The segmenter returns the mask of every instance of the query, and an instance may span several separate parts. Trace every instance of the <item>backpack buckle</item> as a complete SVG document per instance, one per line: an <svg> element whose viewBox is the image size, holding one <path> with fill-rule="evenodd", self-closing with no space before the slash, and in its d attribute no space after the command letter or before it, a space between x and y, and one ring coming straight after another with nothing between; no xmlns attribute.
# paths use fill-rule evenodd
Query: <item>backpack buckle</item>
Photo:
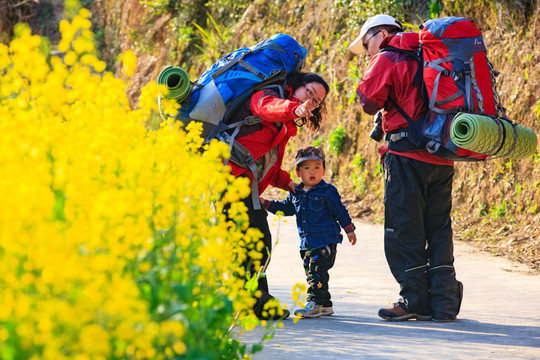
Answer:
<svg viewBox="0 0 540 360"><path fill-rule="evenodd" d="M388 137L388 141L392 142L396 142L404 138L408 137L408 133L404 131L401 132L393 133Z"/></svg>
<svg viewBox="0 0 540 360"><path fill-rule="evenodd" d="M259 123L263 121L263 119L258 116L247 116L241 123L241 125L253 125Z"/></svg>

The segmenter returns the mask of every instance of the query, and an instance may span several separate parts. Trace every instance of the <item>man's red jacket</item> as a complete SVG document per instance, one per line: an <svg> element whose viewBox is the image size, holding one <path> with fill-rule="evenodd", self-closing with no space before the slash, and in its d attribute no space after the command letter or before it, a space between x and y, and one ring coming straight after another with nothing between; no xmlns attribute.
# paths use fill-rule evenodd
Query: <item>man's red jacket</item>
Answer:
<svg viewBox="0 0 540 360"><path fill-rule="evenodd" d="M382 126L385 133L408 127L408 122L387 99L391 96L414 121L424 115L427 110L422 98L420 87L412 85L419 65L417 61L397 52L390 51L376 53L371 59L362 81L358 86L357 93L364 111L369 114L373 115L383 108ZM419 46L418 33L408 32L386 37L380 44L381 49L389 46L407 50L417 50ZM388 150L387 146L383 146L379 151L383 155L386 151L425 162L443 165L454 165L453 161L441 158L431 154L427 150L415 152L399 152Z"/></svg>

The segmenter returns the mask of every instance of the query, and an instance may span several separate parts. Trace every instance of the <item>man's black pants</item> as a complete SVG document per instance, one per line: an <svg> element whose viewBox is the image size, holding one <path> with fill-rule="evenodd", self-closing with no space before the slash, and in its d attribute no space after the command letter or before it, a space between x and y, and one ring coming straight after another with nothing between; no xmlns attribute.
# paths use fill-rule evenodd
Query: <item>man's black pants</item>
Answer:
<svg viewBox="0 0 540 360"><path fill-rule="evenodd" d="M384 238L386 259L393 275L400 285L401 304L407 311L425 315L432 314L436 317L455 316L459 313L462 295L462 284L457 281L454 266L452 231L450 214L452 206L452 183L454 171L453 166L434 165L398 155L387 153L383 159L385 171L385 191L384 195L385 213L385 231Z"/></svg>

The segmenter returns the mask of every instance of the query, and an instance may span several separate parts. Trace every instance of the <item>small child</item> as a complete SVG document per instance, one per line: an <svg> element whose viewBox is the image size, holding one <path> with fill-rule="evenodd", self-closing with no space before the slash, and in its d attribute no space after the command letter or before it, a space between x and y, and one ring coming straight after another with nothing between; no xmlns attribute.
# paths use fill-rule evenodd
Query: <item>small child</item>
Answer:
<svg viewBox="0 0 540 360"><path fill-rule="evenodd" d="M302 183L295 187L295 192L290 192L289 196L284 201L271 201L261 198L262 207L275 214L279 210L286 216L296 215L297 226L300 238L300 255L302 259L309 287L307 301L305 308L296 310L294 314L301 317L310 318L333 315L331 296L328 289L329 276L328 272L333 266L335 261L337 244L342 242L341 226L345 231L352 246L356 243L355 227L346 209L336 188L322 179L325 167L325 158L323 150L317 147L311 146L298 150L295 157L296 163L296 174L302 179Z"/></svg>

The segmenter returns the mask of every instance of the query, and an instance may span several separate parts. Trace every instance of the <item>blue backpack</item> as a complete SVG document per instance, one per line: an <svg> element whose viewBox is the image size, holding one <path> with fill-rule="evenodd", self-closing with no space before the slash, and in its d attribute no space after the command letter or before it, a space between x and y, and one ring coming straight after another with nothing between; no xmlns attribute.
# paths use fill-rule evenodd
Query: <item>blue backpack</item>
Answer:
<svg viewBox="0 0 540 360"><path fill-rule="evenodd" d="M214 138L228 143L231 155L229 160L239 165L250 169L254 178L252 182L252 196L255 209L260 209L257 186L257 169L252 154L243 146L234 139L242 125L252 125L263 121L259 117L251 116L242 121L231 123L232 117L242 104L254 93L264 88L275 87L284 98L283 91L280 85L289 73L301 70L307 55L307 50L288 34L277 34L249 48L241 48L221 58L195 82L188 97L181 104L176 120L181 121L186 125L194 120L203 124L202 135L206 144Z"/></svg>
<svg viewBox="0 0 540 360"><path fill-rule="evenodd" d="M253 93L267 86L281 83L289 72L301 70L308 51L290 36L285 34L277 34L249 48L241 48L226 55L219 60L198 79L193 86L189 97L183 102L176 119L186 124L192 121L202 122L203 128L203 138L208 142L230 128L239 126L243 124L229 124L229 120L243 102L249 98ZM251 118L247 123L254 122Z"/></svg>

